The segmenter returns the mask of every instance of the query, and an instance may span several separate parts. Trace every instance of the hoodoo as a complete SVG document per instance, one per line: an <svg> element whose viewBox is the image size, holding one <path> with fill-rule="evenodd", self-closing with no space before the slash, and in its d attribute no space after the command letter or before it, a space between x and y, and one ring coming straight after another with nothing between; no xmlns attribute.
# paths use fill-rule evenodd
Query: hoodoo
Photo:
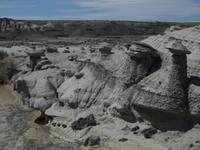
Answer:
<svg viewBox="0 0 200 150"><path fill-rule="evenodd" d="M171 66L167 67L168 68L163 68L152 74L148 76L139 82L136 88L136 92L133 95L132 102L132 106L133 110L137 110L142 117L150 122L155 126L162 129L175 129L184 130L189 128L190 123L188 106L187 93L188 80L187 75L187 59L186 54L190 54L191 52L187 50L185 46L183 46L181 42L177 40L173 40L173 42L169 43L167 47L172 54Z"/></svg>
<svg viewBox="0 0 200 150"><path fill-rule="evenodd" d="M186 55L191 53L192 52L188 51L186 47L182 45L181 41L177 40L176 40L168 44L166 48L172 53L172 62L171 71L169 74L169 79L170 77L169 84L169 92L167 93L171 94L172 97L178 97L183 100L183 104L184 102L187 106L187 88L188 84L187 69L187 59Z"/></svg>
<svg viewBox="0 0 200 150"><path fill-rule="evenodd" d="M132 81L134 84L137 83L152 72L154 71L152 70L156 70L156 66L158 68L160 64L161 61L159 56L156 50L147 44L140 42L134 42L134 44L130 46L130 47L127 52L129 56L130 56L133 61L133 67L134 69L132 77Z"/></svg>
<svg viewBox="0 0 200 150"><path fill-rule="evenodd" d="M29 57L30 64L29 65L32 71L34 71L34 69L37 64L41 58L43 55L44 57L44 51L42 50L38 50L40 51L36 51L26 52Z"/></svg>

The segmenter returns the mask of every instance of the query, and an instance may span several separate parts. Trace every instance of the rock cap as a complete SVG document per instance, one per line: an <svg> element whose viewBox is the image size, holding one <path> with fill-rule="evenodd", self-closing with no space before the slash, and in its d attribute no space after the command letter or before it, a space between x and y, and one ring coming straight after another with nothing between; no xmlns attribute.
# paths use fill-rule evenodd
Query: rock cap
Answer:
<svg viewBox="0 0 200 150"><path fill-rule="evenodd" d="M174 54L191 54L191 52L184 46L180 40L176 40L176 39L172 41L166 46L167 50L168 48L170 52Z"/></svg>
<svg viewBox="0 0 200 150"><path fill-rule="evenodd" d="M133 57L142 57L146 56L153 55L157 54L157 50L152 47L149 45L145 43L141 42L134 42L129 49L128 54Z"/></svg>
<svg viewBox="0 0 200 150"><path fill-rule="evenodd" d="M26 54L30 56L37 57L39 57L44 56L45 50L44 50L40 49L42 50L37 50L25 51Z"/></svg>

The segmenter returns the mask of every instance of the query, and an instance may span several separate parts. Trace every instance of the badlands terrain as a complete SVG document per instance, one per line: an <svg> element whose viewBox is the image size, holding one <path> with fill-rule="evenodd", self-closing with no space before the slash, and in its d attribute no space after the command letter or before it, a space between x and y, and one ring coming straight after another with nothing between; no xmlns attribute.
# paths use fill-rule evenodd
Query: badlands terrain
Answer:
<svg viewBox="0 0 200 150"><path fill-rule="evenodd" d="M200 62L200 26L196 23L127 22L111 21L27 21L2 18L0 22L0 50L6 52L13 61L15 67L9 68L9 84L0 87L0 150L77 150L81 149L90 150L96 149L105 150L200 150L200 144Z"/></svg>

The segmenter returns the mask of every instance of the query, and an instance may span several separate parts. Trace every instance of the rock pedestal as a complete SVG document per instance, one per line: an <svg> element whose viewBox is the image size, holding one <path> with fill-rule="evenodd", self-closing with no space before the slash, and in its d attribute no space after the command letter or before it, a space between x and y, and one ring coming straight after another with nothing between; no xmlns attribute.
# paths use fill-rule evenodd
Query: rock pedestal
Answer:
<svg viewBox="0 0 200 150"><path fill-rule="evenodd" d="M173 97L177 97L183 100L186 104L187 106L187 88L188 84L187 69L187 59L186 55L191 53L192 52L188 51L186 47L182 45L180 41L176 41L171 43L167 46L167 48L172 54L172 62L171 71L169 75L169 89L168 93Z"/></svg>
<svg viewBox="0 0 200 150"><path fill-rule="evenodd" d="M136 90L133 96L132 102L133 114L135 109L141 116L141 118L150 122L156 127L161 129L180 130L187 130L190 126L190 118L188 104L187 93L188 93L187 89L188 85L187 70L187 60L186 55L191 53L184 47L180 41L175 40L166 47L172 53L172 57L171 66L167 67L168 68L163 68L152 74L146 77L137 84Z"/></svg>
<svg viewBox="0 0 200 150"><path fill-rule="evenodd" d="M156 50L150 46L144 43L139 42L135 42L129 49L128 54L131 58L133 61L133 66L134 70L132 76L132 81L133 83L137 83L142 79L148 75L151 71L150 71L152 66L153 66L157 58L158 60L159 58L159 57ZM158 61L157 63L159 63Z"/></svg>
<svg viewBox="0 0 200 150"><path fill-rule="evenodd" d="M44 57L44 51L42 50L38 51L33 51L25 52L28 54L30 63L29 65L31 69L31 71L34 71L34 69L37 64L41 58L43 55Z"/></svg>

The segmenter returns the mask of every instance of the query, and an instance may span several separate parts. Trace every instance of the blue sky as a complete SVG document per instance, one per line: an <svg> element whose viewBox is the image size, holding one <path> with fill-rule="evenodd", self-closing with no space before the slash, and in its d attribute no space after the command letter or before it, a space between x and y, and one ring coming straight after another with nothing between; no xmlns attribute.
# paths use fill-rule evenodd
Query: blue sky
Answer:
<svg viewBox="0 0 200 150"><path fill-rule="evenodd" d="M0 0L0 17L10 17L18 19L49 19L84 20L126 20L149 21L200 21L200 0Z"/></svg>

